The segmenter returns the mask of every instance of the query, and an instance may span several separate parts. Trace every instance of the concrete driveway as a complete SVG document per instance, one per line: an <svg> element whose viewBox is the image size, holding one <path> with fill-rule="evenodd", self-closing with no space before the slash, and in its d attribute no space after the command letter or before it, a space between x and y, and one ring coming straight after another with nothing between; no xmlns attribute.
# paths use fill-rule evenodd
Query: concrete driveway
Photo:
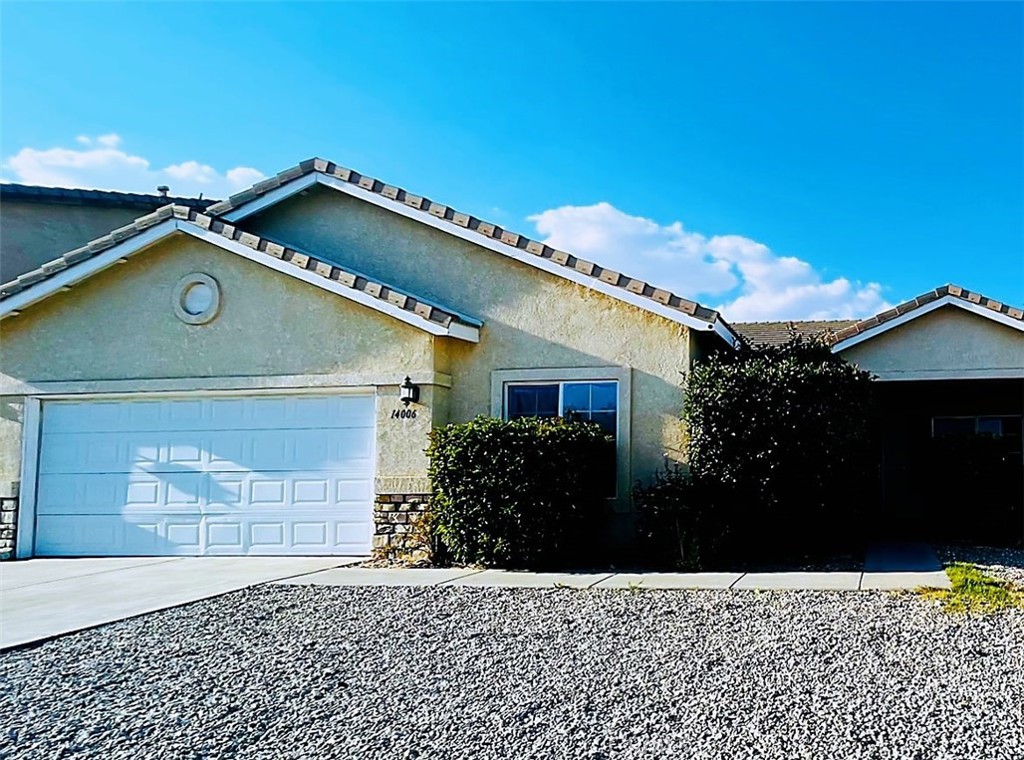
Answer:
<svg viewBox="0 0 1024 760"><path fill-rule="evenodd" d="M250 586L291 578L361 561L361 558L333 557L296 558L290 557L228 557L145 558L32 559L23 561L0 563L0 650L223 594Z"/></svg>

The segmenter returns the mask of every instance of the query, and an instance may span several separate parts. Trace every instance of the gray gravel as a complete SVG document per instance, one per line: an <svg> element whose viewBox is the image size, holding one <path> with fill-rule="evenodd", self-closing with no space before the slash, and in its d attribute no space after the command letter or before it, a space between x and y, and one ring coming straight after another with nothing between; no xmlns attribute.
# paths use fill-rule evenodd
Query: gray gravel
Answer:
<svg viewBox="0 0 1024 760"><path fill-rule="evenodd" d="M663 757L1020 758L1024 755L1024 613L1017 611L986 618L951 617L916 597L866 593L788 592L781 593L368 588L262 587L61 638L30 649L0 654L0 758L18 758L659 758Z"/></svg>

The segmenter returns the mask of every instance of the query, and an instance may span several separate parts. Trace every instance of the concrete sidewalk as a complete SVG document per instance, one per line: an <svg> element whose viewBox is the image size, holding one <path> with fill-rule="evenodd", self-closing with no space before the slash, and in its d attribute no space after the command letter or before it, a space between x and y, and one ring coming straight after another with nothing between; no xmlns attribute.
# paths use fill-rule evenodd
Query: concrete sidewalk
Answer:
<svg viewBox="0 0 1024 760"><path fill-rule="evenodd" d="M223 594L251 586L320 571L347 563L360 562L362 558L327 557L164 558L33 559L0 564L0 650L48 639L52 637Z"/></svg>
<svg viewBox="0 0 1024 760"><path fill-rule="evenodd" d="M543 573L465 568L387 568L341 567L276 582L283 585L437 587L441 586L507 588L638 589L801 590L834 591L887 590L910 590L922 587L949 588L949 580L943 570L924 572L820 572L732 573Z"/></svg>
<svg viewBox="0 0 1024 760"><path fill-rule="evenodd" d="M342 567L278 582L293 585L356 586L401 586L428 587L445 586L601 589L698 589L850 591L911 590L919 588L950 588L950 582L931 546L920 543L892 542L872 545L867 550L863 571L801 572L606 573L542 573L464 568L433 568L429 569Z"/></svg>

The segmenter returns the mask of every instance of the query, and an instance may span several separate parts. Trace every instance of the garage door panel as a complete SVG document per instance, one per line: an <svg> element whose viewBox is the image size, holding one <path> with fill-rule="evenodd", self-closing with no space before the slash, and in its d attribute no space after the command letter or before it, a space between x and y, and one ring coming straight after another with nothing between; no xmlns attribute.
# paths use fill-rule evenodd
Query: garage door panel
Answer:
<svg viewBox="0 0 1024 760"><path fill-rule="evenodd" d="M373 481L361 470L348 477L338 473L302 472L197 473L193 472L147 474L143 473L119 474L88 473L40 475L37 493L37 514L122 514L130 512L237 512L243 509L289 508L298 510L319 509L332 510L343 504L365 505L374 498Z"/></svg>
<svg viewBox="0 0 1024 760"><path fill-rule="evenodd" d="M40 516L37 520L36 552L41 555L87 556L92 555L115 556L153 556L197 553L199 549L198 536L198 521L174 522L165 517L151 517L133 521L107 515L64 515L60 516Z"/></svg>
<svg viewBox="0 0 1024 760"><path fill-rule="evenodd" d="M348 522L336 517L326 519L313 515L288 516L272 514L264 516L246 515L238 519L221 516L179 517L164 515L131 515L127 516L87 515L39 516L36 552L41 555L87 556L101 554L105 556L185 556L198 554L221 555L257 554L298 554L319 555L364 553L372 534L366 521Z"/></svg>
<svg viewBox="0 0 1024 760"><path fill-rule="evenodd" d="M307 396L115 402L52 402L45 405L37 496L37 554L297 554L368 553L372 531L374 406L373 397L311 397ZM260 428L270 420L281 421L282 429ZM235 424L237 429L215 428Z"/></svg>
<svg viewBox="0 0 1024 760"><path fill-rule="evenodd" d="M267 397L263 396L134 401L95 401L49 403L42 425L42 433L189 431L324 428L372 428L375 424L375 403L373 397L364 395L318 396Z"/></svg>
<svg viewBox="0 0 1024 760"><path fill-rule="evenodd" d="M309 429L190 432L116 433L53 433L45 435L46 445L41 452L39 473L175 472L185 468L201 471L232 471L297 469L334 471L372 466L373 446L373 429L359 428L318 430Z"/></svg>

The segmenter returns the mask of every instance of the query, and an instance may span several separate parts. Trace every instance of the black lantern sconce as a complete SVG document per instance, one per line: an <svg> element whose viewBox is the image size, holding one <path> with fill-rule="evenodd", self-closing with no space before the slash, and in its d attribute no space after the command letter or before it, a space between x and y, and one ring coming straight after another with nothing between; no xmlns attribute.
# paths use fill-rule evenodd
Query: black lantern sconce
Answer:
<svg viewBox="0 0 1024 760"><path fill-rule="evenodd" d="M400 386L400 399L406 407L411 403L416 403L419 399L420 391L419 386L412 383L410 377L406 376L403 382Z"/></svg>

